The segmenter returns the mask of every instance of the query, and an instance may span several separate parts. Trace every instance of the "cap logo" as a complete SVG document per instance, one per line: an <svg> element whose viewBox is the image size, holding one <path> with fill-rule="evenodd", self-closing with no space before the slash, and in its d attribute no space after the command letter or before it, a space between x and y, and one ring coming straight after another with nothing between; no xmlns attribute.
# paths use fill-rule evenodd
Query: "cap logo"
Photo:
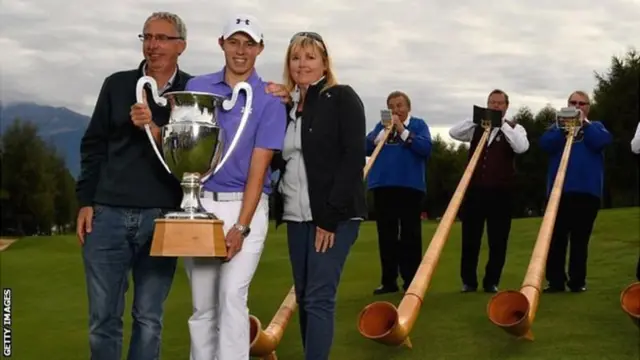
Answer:
<svg viewBox="0 0 640 360"><path fill-rule="evenodd" d="M243 22L247 25L250 25L250 20L248 19L243 19L237 18L236 20L236 24L241 24L239 23Z"/></svg>

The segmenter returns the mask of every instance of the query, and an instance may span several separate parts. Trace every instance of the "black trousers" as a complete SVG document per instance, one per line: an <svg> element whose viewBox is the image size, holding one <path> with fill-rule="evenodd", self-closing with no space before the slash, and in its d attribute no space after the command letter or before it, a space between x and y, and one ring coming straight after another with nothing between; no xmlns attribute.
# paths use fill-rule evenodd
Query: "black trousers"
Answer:
<svg viewBox="0 0 640 360"><path fill-rule="evenodd" d="M397 288L397 278L399 272L403 280L405 289L409 286L422 260L422 241L421 204L424 193L414 189L399 187L386 187L373 190L377 229L379 250L382 272L381 282L384 287Z"/></svg>
<svg viewBox="0 0 640 360"><path fill-rule="evenodd" d="M511 228L512 216L512 198L511 189L468 188L461 210L462 228L462 248L460 272L463 284L474 288L478 288L477 269L484 228L486 221L489 252L489 257L486 264L484 277L482 283L483 287L498 286L506 259L507 244Z"/></svg>
<svg viewBox="0 0 640 360"><path fill-rule="evenodd" d="M572 289L577 289L586 285L588 246L596 217L600 207L600 198L584 193L574 193L568 192L562 194L557 214L546 265L546 276L549 286L560 289L564 288L565 284ZM565 262L569 245L570 244L569 256L568 277L565 271Z"/></svg>
<svg viewBox="0 0 640 360"><path fill-rule="evenodd" d="M637 281L639 281L640 283L640 257L639 257L636 270L636 277Z"/></svg>

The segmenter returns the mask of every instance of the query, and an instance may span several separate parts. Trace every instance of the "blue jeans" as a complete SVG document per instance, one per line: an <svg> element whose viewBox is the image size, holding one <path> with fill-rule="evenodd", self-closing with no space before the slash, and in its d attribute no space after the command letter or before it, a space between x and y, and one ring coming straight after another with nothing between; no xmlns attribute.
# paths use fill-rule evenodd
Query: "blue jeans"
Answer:
<svg viewBox="0 0 640 360"><path fill-rule="evenodd" d="M358 235L360 221L350 220L339 224L335 234L334 246L324 253L316 252L315 247L316 226L311 222L295 223L291 222L287 223L287 229L289 253L293 274L295 290L299 309L299 318L301 334L305 356L304 360L328 360L334 333L334 319L336 295L344 263Z"/></svg>
<svg viewBox="0 0 640 360"><path fill-rule="evenodd" d="M132 272L134 296L132 310L133 325L127 360L158 360L160 355L163 309L163 304L169 293L176 267L176 258L166 257L153 257L149 255L154 226L154 220L162 215L163 211L159 209L143 209L123 208L95 205L91 233L87 234L82 249L89 304L89 336L91 360L120 360L122 351L123 323L122 319L125 305L125 294L128 289L128 274Z"/></svg>

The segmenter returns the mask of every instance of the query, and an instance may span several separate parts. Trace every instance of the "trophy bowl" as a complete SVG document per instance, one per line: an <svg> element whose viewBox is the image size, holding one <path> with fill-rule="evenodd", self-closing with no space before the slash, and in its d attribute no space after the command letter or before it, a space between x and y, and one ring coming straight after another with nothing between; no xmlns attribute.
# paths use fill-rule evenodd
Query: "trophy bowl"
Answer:
<svg viewBox="0 0 640 360"><path fill-rule="evenodd" d="M237 130L225 154L224 132L219 122L219 111L230 111L238 101L239 91L244 90L246 94L245 109L251 109L252 101L252 88L247 82L240 82L234 87L231 99L212 93L189 91L174 91L159 96L156 81L147 75L138 80L136 90L137 102L145 102L144 87L150 85L152 98L158 105L170 107L170 114L168 123L162 127L160 139L154 138L149 126L145 124L145 130L156 156L168 172L180 181L183 194L179 210L170 212L156 220L151 249L151 256L179 256L226 257L227 251L223 228L224 222L203 207L201 203L203 183L218 172L232 153L245 127L251 110L244 111Z"/></svg>
<svg viewBox="0 0 640 360"><path fill-rule="evenodd" d="M173 176L180 180L183 192L183 197L180 208L184 211L169 212L164 218L179 219L218 219L215 215L206 211L200 203L201 193L201 183L211 176L215 168L220 162L224 145L222 129L219 125L217 112L225 99L215 94L184 91L166 93L165 96L172 110L168 124L162 127L162 152L165 164Z"/></svg>

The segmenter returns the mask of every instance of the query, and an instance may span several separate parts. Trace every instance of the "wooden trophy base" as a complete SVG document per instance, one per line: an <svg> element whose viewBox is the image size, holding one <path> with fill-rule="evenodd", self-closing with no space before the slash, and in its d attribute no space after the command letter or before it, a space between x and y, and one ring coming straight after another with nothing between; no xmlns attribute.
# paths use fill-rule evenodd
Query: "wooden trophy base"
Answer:
<svg viewBox="0 0 640 360"><path fill-rule="evenodd" d="M227 251L222 220L196 219L156 219L150 254L152 256L183 257L227 257Z"/></svg>

